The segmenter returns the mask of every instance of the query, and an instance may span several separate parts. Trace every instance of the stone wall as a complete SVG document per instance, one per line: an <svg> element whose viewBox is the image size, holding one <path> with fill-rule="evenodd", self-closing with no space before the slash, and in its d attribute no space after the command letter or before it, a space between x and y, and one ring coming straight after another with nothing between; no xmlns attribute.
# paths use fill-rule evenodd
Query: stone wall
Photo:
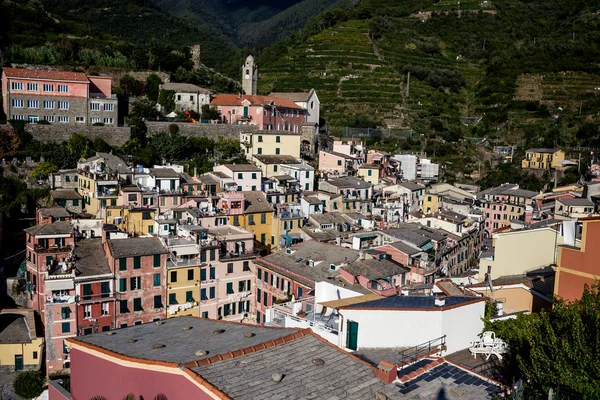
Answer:
<svg viewBox="0 0 600 400"><path fill-rule="evenodd" d="M155 134L169 131L169 126L173 124L179 126L179 133L188 137L192 136L201 137L206 137L214 140L225 139L239 139L241 132L250 131L255 131L258 127L251 125L239 125L217 124L197 124L178 122L168 122L146 121L146 125L148 129L148 133L147 134L149 137Z"/></svg>
<svg viewBox="0 0 600 400"><path fill-rule="evenodd" d="M130 137L130 127L96 126L82 124L60 124L56 123L51 125L45 125L29 124L25 126L25 130L32 135L34 140L44 142L61 142L68 141L74 133L80 133L92 140L98 138L102 139L112 146L121 146L125 144Z"/></svg>

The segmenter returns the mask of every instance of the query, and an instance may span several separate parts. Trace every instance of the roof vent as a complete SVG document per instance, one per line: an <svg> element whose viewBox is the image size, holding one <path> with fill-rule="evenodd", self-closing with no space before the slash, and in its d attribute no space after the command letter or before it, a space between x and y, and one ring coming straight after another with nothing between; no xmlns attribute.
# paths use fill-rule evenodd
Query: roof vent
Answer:
<svg viewBox="0 0 600 400"><path fill-rule="evenodd" d="M156 320L155 325L159 326L163 324L163 322L161 321L157 321Z"/></svg>
<svg viewBox="0 0 600 400"><path fill-rule="evenodd" d="M221 334L225 332L225 330L223 329L217 329L212 333L217 334Z"/></svg>
<svg viewBox="0 0 600 400"><path fill-rule="evenodd" d="M389 398L384 393L380 392L376 392L374 397L378 400L386 400Z"/></svg>
<svg viewBox="0 0 600 400"><path fill-rule="evenodd" d="M284 377L283 374L275 373L273 374L272 374L271 378L274 382L279 383L283 378Z"/></svg>
<svg viewBox="0 0 600 400"><path fill-rule="evenodd" d="M186 324L183 328L183 330L188 331L186 330L191 330L192 328L191 326L187 325Z"/></svg>
<svg viewBox="0 0 600 400"><path fill-rule="evenodd" d="M108 331L107 333L106 331L106 335L111 336L115 334L116 333L112 331Z"/></svg>
<svg viewBox="0 0 600 400"><path fill-rule="evenodd" d="M128 343L135 343L137 340L133 338L129 338L131 339L128 339Z"/></svg>
<svg viewBox="0 0 600 400"><path fill-rule="evenodd" d="M244 337L249 338L251 338L255 336L255 333L251 332L244 332Z"/></svg>
<svg viewBox="0 0 600 400"><path fill-rule="evenodd" d="M316 358L312 360L312 363L315 365L319 366L323 366L325 363L323 359L319 358Z"/></svg>
<svg viewBox="0 0 600 400"><path fill-rule="evenodd" d="M185 370L185 364L181 363L178 364L178 369L183 370L181 371Z"/></svg>
<svg viewBox="0 0 600 400"><path fill-rule="evenodd" d="M154 344L153 345L153 349L157 349L164 348L165 346L164 344L156 343Z"/></svg>
<svg viewBox="0 0 600 400"><path fill-rule="evenodd" d="M195 352L195 355L198 356L204 356L208 354L208 351L204 350L199 350Z"/></svg>
<svg viewBox="0 0 600 400"><path fill-rule="evenodd" d="M443 307L445 304L445 299L437 299L436 297L435 302L435 306L439 307Z"/></svg>

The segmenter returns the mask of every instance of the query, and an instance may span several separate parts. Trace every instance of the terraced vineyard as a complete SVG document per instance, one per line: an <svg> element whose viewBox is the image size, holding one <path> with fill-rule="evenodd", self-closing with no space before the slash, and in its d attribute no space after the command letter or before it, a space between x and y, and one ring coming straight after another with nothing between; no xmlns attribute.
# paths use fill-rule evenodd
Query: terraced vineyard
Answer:
<svg viewBox="0 0 600 400"><path fill-rule="evenodd" d="M272 91L307 91L315 87L322 102L322 113L332 125L338 125L354 114L370 115L378 120L392 120L405 127L410 125L415 116L436 115L455 119L461 114L470 115L469 92L483 74L479 66L456 58L454 54L426 54L404 39L391 38L380 41L378 47L371 41L366 20L352 20L323 31L290 52L273 65L262 65L259 71L259 91L266 94ZM451 93L447 90L433 87L413 77L410 81L409 97L405 97L407 77L403 69L406 65L445 70L458 71L463 75L468 86L459 93Z"/></svg>
<svg viewBox="0 0 600 400"><path fill-rule="evenodd" d="M312 87L316 89L322 103L322 112L330 122L341 121L355 113L374 115L378 118L388 117L397 113L402 102L402 94L404 90L402 75L380 56L369 39L367 21L349 21L323 31L289 53L274 65L262 66L259 71L259 91L263 93L274 91L309 91Z"/></svg>

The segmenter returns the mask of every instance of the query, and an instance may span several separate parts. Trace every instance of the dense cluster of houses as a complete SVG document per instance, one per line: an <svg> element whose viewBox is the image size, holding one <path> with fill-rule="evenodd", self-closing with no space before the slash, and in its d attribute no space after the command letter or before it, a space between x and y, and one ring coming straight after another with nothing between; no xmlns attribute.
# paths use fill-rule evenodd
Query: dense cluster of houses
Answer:
<svg viewBox="0 0 600 400"><path fill-rule="evenodd" d="M21 354L20 368L38 368L43 361L50 377L70 372L73 399L102 395L115 398L134 390L147 399L162 394L171 398L296 398L299 390L308 398L402 398L409 393L438 397L443 382L479 398L489 398L500 386L488 376L470 370L461 354L482 331L487 302L496 305L491 318L510 318L550 307L553 294L573 300L598 276L594 263L600 224L597 214L600 184L571 185L540 194L509 183L482 191L474 185L438 183L439 166L423 156L406 154L393 155L367 147L362 140L336 139L320 150L314 167L301 158L301 126L311 108L311 94L277 102L288 110L271 115L272 99L283 96L219 95L211 100L230 121L261 121L261 130L240 130L240 144L248 163L215 165L210 173L188 174L181 165L133 166L112 154L100 153L78 162L76 169L59 171L49 176L53 206L37 210L36 224L25 231L26 259L17 278L19 293L14 296L26 308L10 313L15 322L38 315L44 329L29 332L27 354ZM330 362L343 363L349 374L325 375L317 369ZM253 60L247 59L247 86L253 91ZM51 383L51 398L67 398L63 388ZM224 374L233 367L246 379L240 383ZM111 382L110 388L94 377L100 374Z"/></svg>

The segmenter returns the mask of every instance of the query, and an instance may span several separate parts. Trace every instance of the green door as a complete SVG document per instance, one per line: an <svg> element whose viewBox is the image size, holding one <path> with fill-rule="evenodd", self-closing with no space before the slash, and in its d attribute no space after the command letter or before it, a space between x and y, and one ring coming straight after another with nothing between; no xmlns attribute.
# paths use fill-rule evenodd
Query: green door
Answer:
<svg viewBox="0 0 600 400"><path fill-rule="evenodd" d="M244 117L248 117L248 106L244 106L243 111L243 115Z"/></svg>
<svg viewBox="0 0 600 400"><path fill-rule="evenodd" d="M22 371L23 369L23 356L21 355L15 355L15 371Z"/></svg>
<svg viewBox="0 0 600 400"><path fill-rule="evenodd" d="M347 330L346 347L349 349L353 350L357 350L358 325L358 323L353 321L347 321Z"/></svg>

